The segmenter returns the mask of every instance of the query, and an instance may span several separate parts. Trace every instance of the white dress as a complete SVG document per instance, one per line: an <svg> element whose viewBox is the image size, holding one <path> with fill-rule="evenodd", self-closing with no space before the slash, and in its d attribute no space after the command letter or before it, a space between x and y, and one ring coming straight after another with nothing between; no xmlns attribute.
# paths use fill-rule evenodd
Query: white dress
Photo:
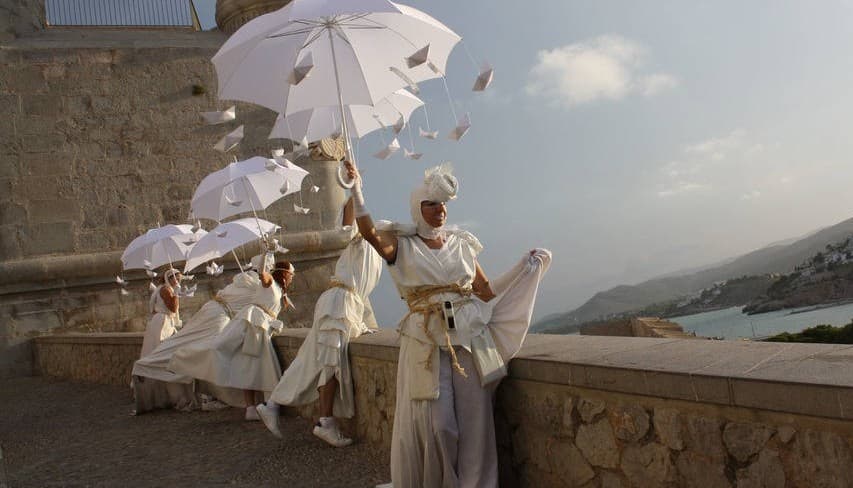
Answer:
<svg viewBox="0 0 853 488"><path fill-rule="evenodd" d="M492 341L503 360L508 362L519 349L528 329L539 281L550 264L550 252L537 249L532 256L529 252L508 272L491 283L497 297L487 303L469 295L449 291L430 296L429 303L451 301L454 305L456 328L447 333L466 376L454 370L446 343L444 321L439 314L433 314L425 329L423 313L410 313L400 322L401 346L398 365L396 407L392 440L391 471L394 488L498 487L497 459L491 396L497 381L482 386L475 363L479 351L471 345ZM476 272L476 257L482 248L478 240L467 231L448 231L444 247L432 251L418 236L399 236L395 263L388 267L402 297L423 286L455 285L463 289L471 288Z"/></svg>
<svg viewBox="0 0 853 488"><path fill-rule="evenodd" d="M181 321L178 312L172 312L166 305L159 292L165 287L172 288L165 284L157 287L152 294L149 303L149 310L152 315L147 326L144 335L140 358L149 354L165 339L173 335L181 326Z"/></svg>
<svg viewBox="0 0 853 488"><path fill-rule="evenodd" d="M199 407L192 377L178 374L168 369L169 363L176 350L189 345L203 343L221 332L236 312L252 302L260 284L259 280L252 280L245 272L234 276L231 283L217 293L216 299L206 302L187 322L178 332L162 342L149 354L136 361L132 370L136 411L140 413L158 408L167 408L172 407L183 410L189 410ZM215 392L224 397L233 396ZM241 400L242 392L235 396Z"/></svg>
<svg viewBox="0 0 853 488"><path fill-rule="evenodd" d="M216 386L246 390L272 391L280 378L281 370L271 338L273 331L282 329L283 324L276 318L281 308L282 288L274 281L267 289L262 286L258 275L252 271L245 274L256 289L249 304L243 306L225 326L220 333L199 343L186 346L175 351L167 368L177 374L209 382Z"/></svg>
<svg viewBox="0 0 853 488"><path fill-rule="evenodd" d="M334 416L350 418L354 415L353 387L348 357L348 343L369 329L377 327L368 298L378 282L382 267L382 260L376 251L359 236L346 247L337 262L332 280L333 286L320 295L315 307L313 325L295 358L285 371L270 398L280 405L299 406L315 402L319 396L317 388L324 385L333 377L337 379L339 387L334 403Z"/></svg>

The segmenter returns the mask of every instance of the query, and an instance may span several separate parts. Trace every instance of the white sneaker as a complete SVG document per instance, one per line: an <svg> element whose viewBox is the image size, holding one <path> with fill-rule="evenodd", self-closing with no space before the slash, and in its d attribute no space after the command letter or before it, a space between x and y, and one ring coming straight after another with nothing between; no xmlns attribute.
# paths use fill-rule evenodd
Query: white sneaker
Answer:
<svg viewBox="0 0 853 488"><path fill-rule="evenodd" d="M279 414L264 404L259 404L256 408L257 413L264 425L270 432L273 435L277 438L282 439L283 435L280 430L279 425Z"/></svg>
<svg viewBox="0 0 853 488"><path fill-rule="evenodd" d="M337 426L333 425L328 427L323 427L319 424L314 426L313 430L313 434L327 443L335 447L345 447L350 445L354 442L352 439L344 437Z"/></svg>
<svg viewBox="0 0 853 488"><path fill-rule="evenodd" d="M245 420L248 421L259 421L260 419L257 410L255 406L248 406L250 407L246 407L245 414Z"/></svg>

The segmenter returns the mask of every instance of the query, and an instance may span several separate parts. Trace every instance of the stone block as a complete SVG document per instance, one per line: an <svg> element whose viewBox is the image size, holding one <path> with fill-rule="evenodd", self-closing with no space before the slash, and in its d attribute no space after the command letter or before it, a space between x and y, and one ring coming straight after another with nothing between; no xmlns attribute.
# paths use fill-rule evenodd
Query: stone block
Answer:
<svg viewBox="0 0 853 488"><path fill-rule="evenodd" d="M6 225L0 225L0 261L17 259L22 256L22 252L20 244L18 226Z"/></svg>
<svg viewBox="0 0 853 488"><path fill-rule="evenodd" d="M34 65L24 65L16 68L6 79L7 90L12 93L22 94L44 92L48 87L41 68Z"/></svg>
<svg viewBox="0 0 853 488"><path fill-rule="evenodd" d="M789 443L793 438L797 431L792 427L787 425L777 428L776 434L779 441L785 444Z"/></svg>
<svg viewBox="0 0 853 488"><path fill-rule="evenodd" d="M109 227L124 226L134 223L132 221L132 213L129 207L125 205L119 205L115 207L107 209L106 214L106 222Z"/></svg>
<svg viewBox="0 0 853 488"><path fill-rule="evenodd" d="M73 223L69 222L61 222L63 223L45 224L39 224L31 226L25 229L21 239L23 246L28 255L36 255L68 252L72 252L74 248Z"/></svg>
<svg viewBox="0 0 853 488"><path fill-rule="evenodd" d="M17 136L37 136L46 133L55 132L56 126L56 118L43 115L24 114L15 118L15 128Z"/></svg>
<svg viewBox="0 0 853 488"><path fill-rule="evenodd" d="M571 442L556 440L558 441L548 443L550 447L549 449L550 471L561 478L566 486L579 486L583 485L591 480L595 477L595 472L578 449ZM538 442L544 442L541 438Z"/></svg>
<svg viewBox="0 0 853 488"><path fill-rule="evenodd" d="M73 158L66 155L47 155L39 154L37 155L28 155L23 160L23 174L30 176L72 176Z"/></svg>
<svg viewBox="0 0 853 488"><path fill-rule="evenodd" d="M759 424L730 422L723 428L723 441L729 453L741 463L747 462L751 457L759 452L763 448L774 432L772 428Z"/></svg>
<svg viewBox="0 0 853 488"><path fill-rule="evenodd" d="M848 467L853 466L853 455L850 444L838 433L809 430L798 432L791 445L791 449L787 456L783 456L786 472L790 476L786 483L790 486L829 487L849 487L851 481L849 468L842 471L847 479L840 478L838 470L841 466Z"/></svg>
<svg viewBox="0 0 853 488"><path fill-rule="evenodd" d="M619 449L616 444L612 427L605 417L596 422L588 424L582 424L578 429L575 440L575 443L580 451L591 465L608 468L614 468L618 466L619 462Z"/></svg>
<svg viewBox="0 0 853 488"><path fill-rule="evenodd" d="M681 433L682 427L681 417L678 410L669 408L655 408L653 419L654 429L658 436L660 443L674 450L679 450L683 449L684 445Z"/></svg>
<svg viewBox="0 0 853 488"><path fill-rule="evenodd" d="M16 94L0 94L0 113L4 114L4 118L8 115L17 115L21 113L21 103L20 96Z"/></svg>
<svg viewBox="0 0 853 488"><path fill-rule="evenodd" d="M738 470L737 475L737 488L785 488L786 484L786 478L782 463L777 452L769 449L764 449L759 455L756 461L745 469Z"/></svg>
<svg viewBox="0 0 853 488"><path fill-rule="evenodd" d="M15 194L19 199L32 201L37 200L53 200L74 197L74 192L71 180L57 176L25 176L21 179L21 183L15 186Z"/></svg>
<svg viewBox="0 0 853 488"><path fill-rule="evenodd" d="M689 451L685 451L680 454L676 462L678 472L681 478L679 485L688 488L730 488L731 484L725 474L725 464L718 459L710 459L698 453Z"/></svg>
<svg viewBox="0 0 853 488"><path fill-rule="evenodd" d="M80 208L77 200L69 199L58 199L56 200L41 200L33 201L28 205L29 211L30 222L38 224L47 223L78 221L80 220Z"/></svg>
<svg viewBox="0 0 853 488"><path fill-rule="evenodd" d="M86 116L91 108L91 98L87 95L83 95L79 96L63 96L63 108L66 113L74 115L81 115ZM61 91L58 93L66 93Z"/></svg>
<svg viewBox="0 0 853 488"><path fill-rule="evenodd" d="M0 178L16 178L20 176L20 163L19 156L15 154L0 154Z"/></svg>
<svg viewBox="0 0 853 488"><path fill-rule="evenodd" d="M644 446L628 445L623 451L620 465L631 486L649 488L669 486L675 480L675 468L672 463L669 450L663 446L655 443L651 443Z"/></svg>
<svg viewBox="0 0 853 488"><path fill-rule="evenodd" d="M61 96L52 94L34 94L32 95L24 95L22 98L22 110L24 114L42 116L55 116L62 112L63 108Z"/></svg>
<svg viewBox="0 0 853 488"><path fill-rule="evenodd" d="M624 441L635 442L643 438L649 430L649 417L643 407L637 404L631 404L629 405L621 405L610 410L610 421L613 426L616 437Z"/></svg>
<svg viewBox="0 0 853 488"><path fill-rule="evenodd" d="M26 223L27 219L27 212L25 207L21 205L10 203L0 205L0 226L7 225L22 225Z"/></svg>
<svg viewBox="0 0 853 488"><path fill-rule="evenodd" d="M602 471L599 476L600 480L600 484L601 488L625 488L622 480L617 474L607 471Z"/></svg>
<svg viewBox="0 0 853 488"><path fill-rule="evenodd" d="M689 415L686 419L687 446L691 451L701 454L718 462L722 462L726 455L722 440L721 427L721 421L717 418L713 418L694 415Z"/></svg>
<svg viewBox="0 0 853 488"><path fill-rule="evenodd" d="M584 398L581 398L578 404L578 410L582 420L587 423L592 422L599 415L605 411L605 403L598 400L592 400Z"/></svg>
<svg viewBox="0 0 853 488"><path fill-rule="evenodd" d="M20 137L22 146L32 153L49 153L60 152L67 141L66 136L59 132L47 132L40 134L25 134Z"/></svg>

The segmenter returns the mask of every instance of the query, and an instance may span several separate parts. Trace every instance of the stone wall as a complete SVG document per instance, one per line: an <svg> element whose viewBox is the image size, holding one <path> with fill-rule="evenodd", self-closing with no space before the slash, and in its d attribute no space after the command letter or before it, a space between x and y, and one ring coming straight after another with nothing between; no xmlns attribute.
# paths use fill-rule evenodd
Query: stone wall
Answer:
<svg viewBox="0 0 853 488"><path fill-rule="evenodd" d="M502 487L703 487L853 487L853 372L853 350L846 346L629 338L530 335L520 354L510 363L510 374L497 390L495 407ZM350 347L357 415L345 429L388 458L394 417L397 339L394 331L384 331L355 340ZM59 336L38 338L38 357L43 372L69 378L125 383L142 340L137 333L134 351L114 336L79 336L78 342L89 341L88 347ZM274 340L284 366L293 359L306 334L306 330L289 330ZM313 417L315 405L296 410L302 416ZM114 369L120 375L104 374L103 367ZM99 348L113 352L95 352Z"/></svg>
<svg viewBox="0 0 853 488"><path fill-rule="evenodd" d="M272 111L237 103L238 120L221 126L205 126L198 112L225 108L228 104L216 101L216 79L209 59L225 39L223 33L171 30L33 29L0 44L0 183L0 376L30 374L32 364L28 339L50 331L142 331L146 319L147 279L138 272L124 275L132 281L129 296L121 296L113 277L120 273L119 253L135 237L158 224L186 222L193 190L205 175L224 166L233 159L262 154L288 143L266 139L275 116ZM298 311L287 324L295 327L310 325L315 300L325 288L337 254L347 241L336 229L344 194L334 181L335 163L303 159L296 161L312 174L304 184L321 186L321 192L288 197L272 205L262 216L285 227L284 242L299 271L292 292ZM198 296L181 307L189 315L227 281L225 276L212 281L200 275ZM226 155L212 149L218 138L243 123L247 136L236 150ZM0 9L0 18L32 12L39 2L13 2L13 10ZM312 208L308 216L294 213L293 203ZM255 250L246 250L243 257L250 257Z"/></svg>

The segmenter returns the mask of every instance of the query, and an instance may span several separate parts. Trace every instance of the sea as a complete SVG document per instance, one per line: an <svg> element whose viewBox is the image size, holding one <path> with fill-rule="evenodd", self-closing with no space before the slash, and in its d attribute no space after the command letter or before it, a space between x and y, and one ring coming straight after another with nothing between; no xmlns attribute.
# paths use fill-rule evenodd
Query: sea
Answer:
<svg viewBox="0 0 853 488"><path fill-rule="evenodd" d="M839 326L849 324L853 318L853 303L816 309L810 307L799 309L789 309L753 315L742 314L741 307L736 307L667 319L681 325L685 331L694 332L698 335L709 337L719 337L730 340L745 339L761 339L784 332L799 332L806 328L824 324Z"/></svg>

